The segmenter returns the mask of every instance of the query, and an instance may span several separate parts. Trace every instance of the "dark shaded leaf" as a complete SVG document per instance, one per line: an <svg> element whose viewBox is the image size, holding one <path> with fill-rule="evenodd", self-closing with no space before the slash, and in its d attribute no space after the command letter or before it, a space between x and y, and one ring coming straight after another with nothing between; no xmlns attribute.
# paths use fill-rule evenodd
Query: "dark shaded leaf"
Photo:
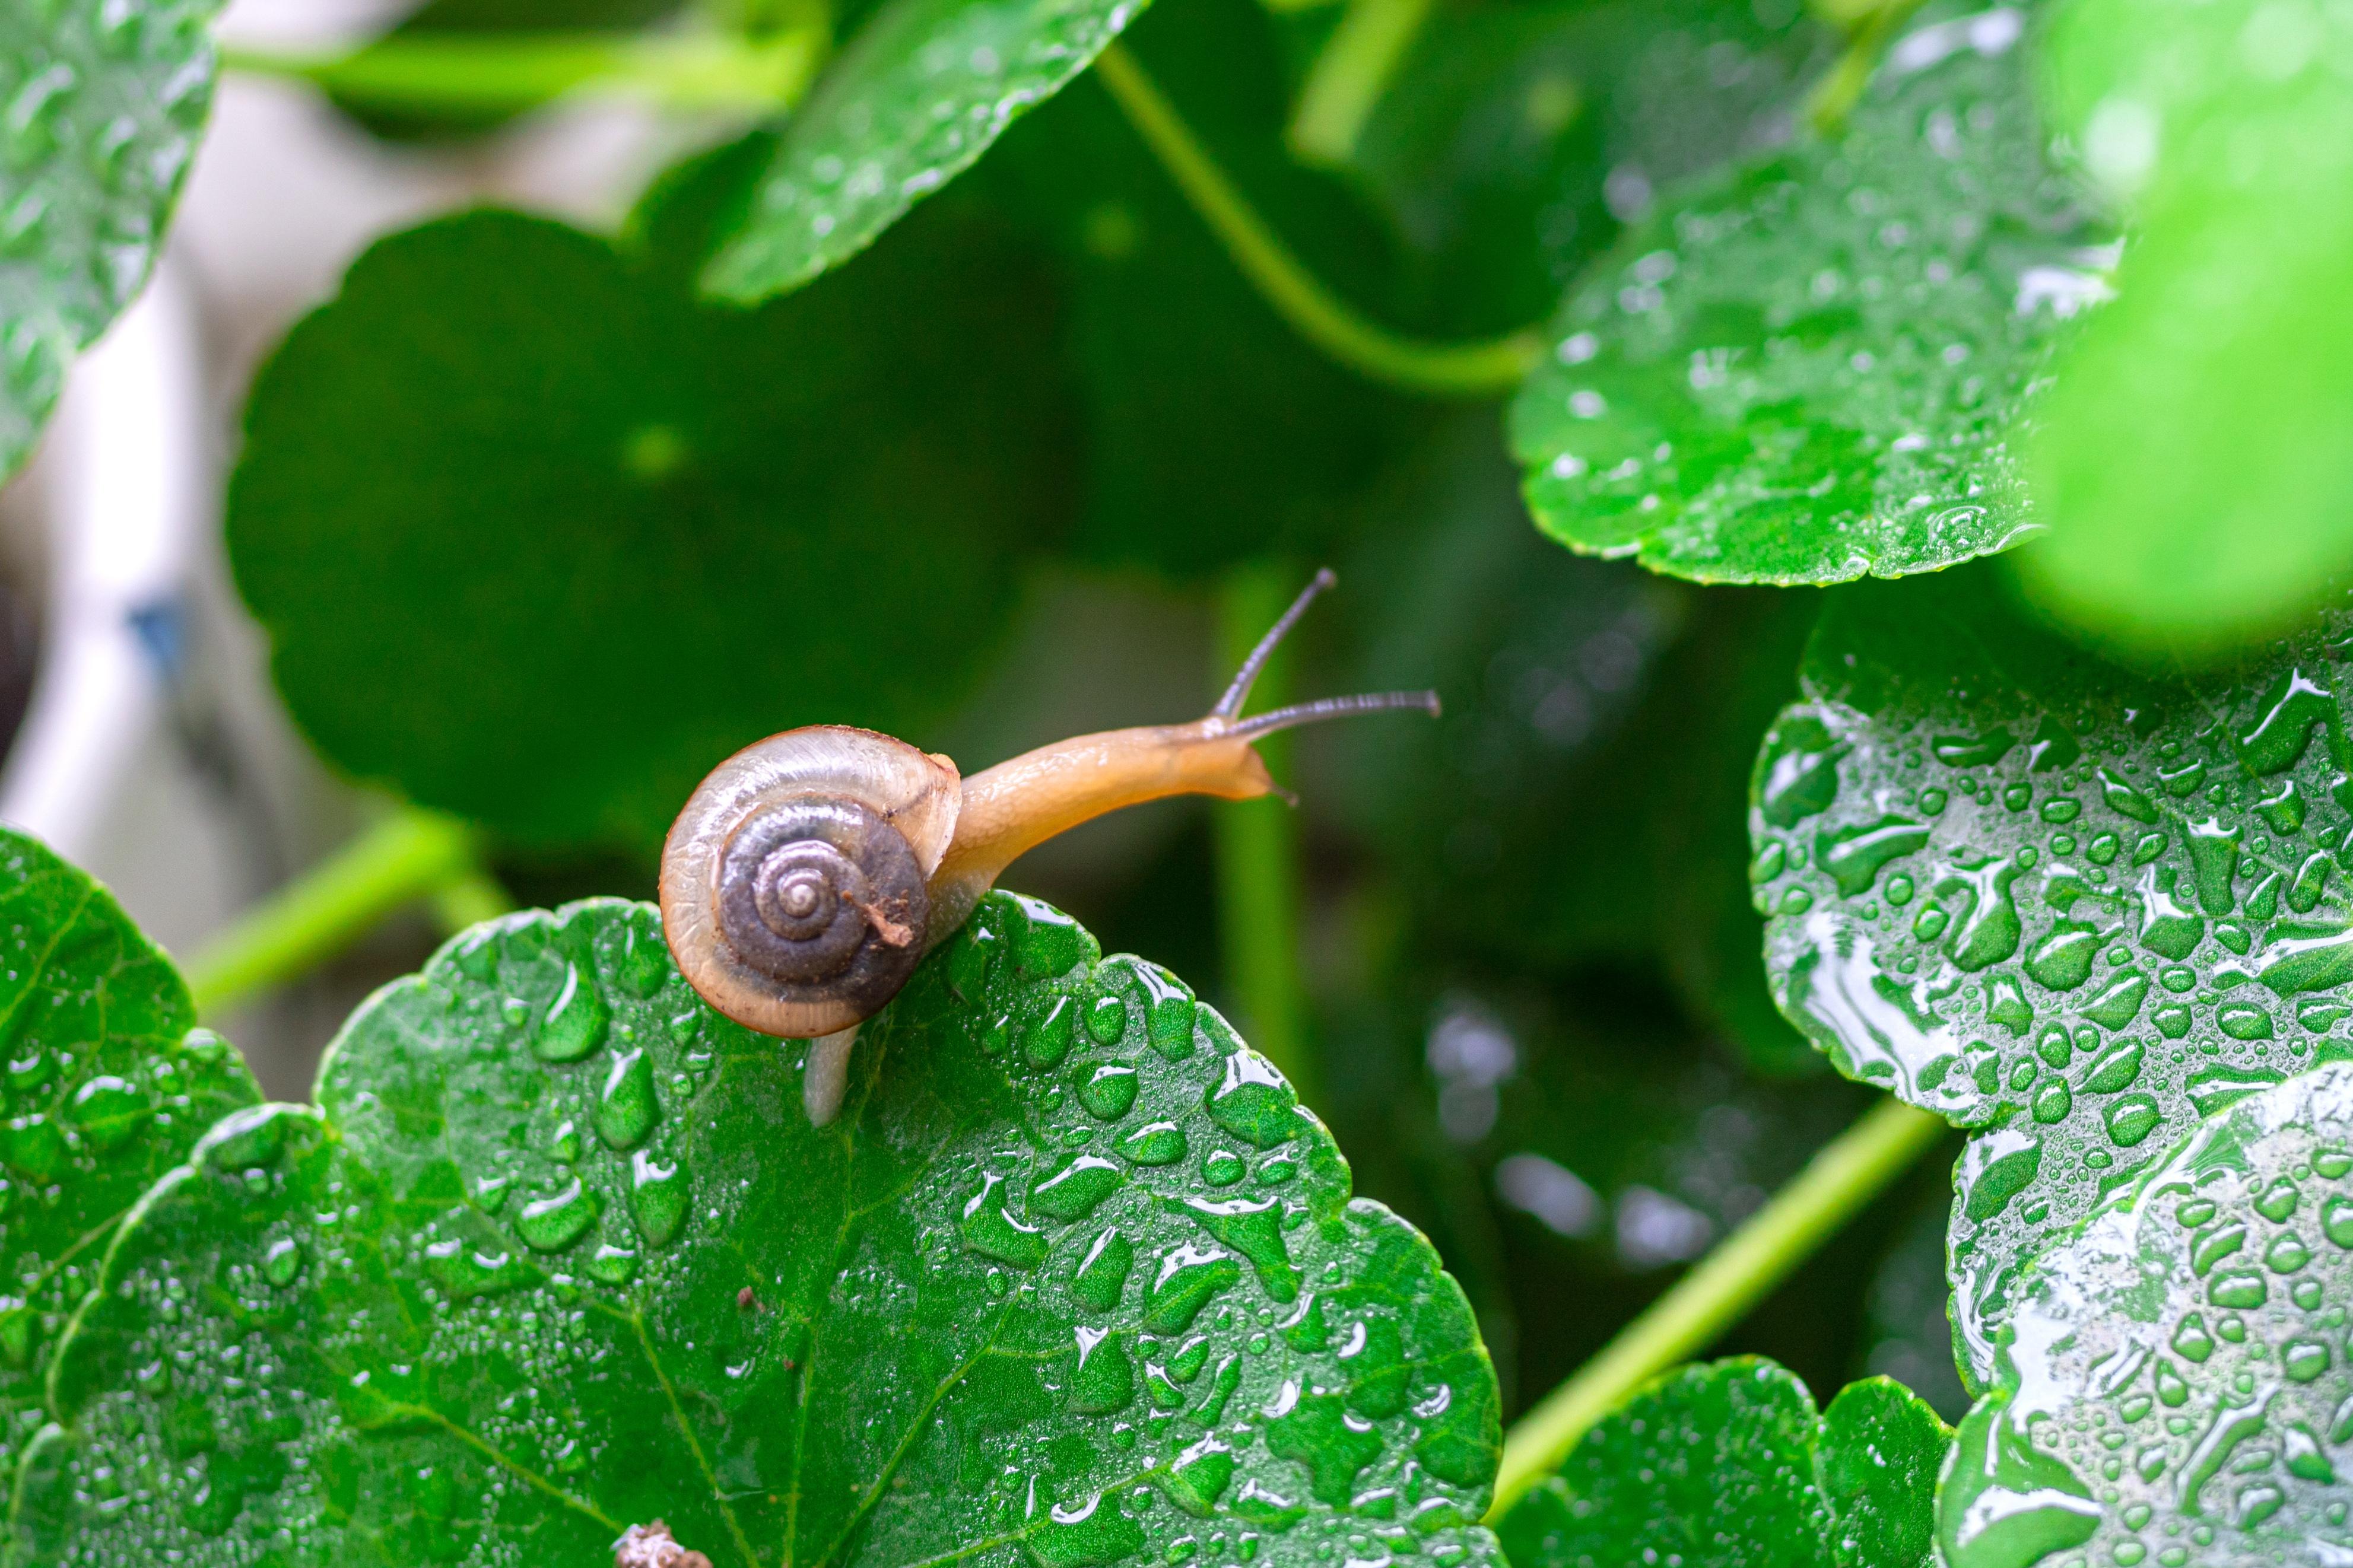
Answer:
<svg viewBox="0 0 2353 1568"><path fill-rule="evenodd" d="M339 298L300 324L259 380L229 500L228 536L238 587L272 637L276 677L298 721L339 766L534 844L657 843L679 801L711 765L753 738L800 723L852 722L920 740L976 678L1011 614L1019 562L1054 538L1066 513L1070 407L1057 370L1038 349L1056 330L1050 289L1029 252L960 204L949 204L825 288L748 314L699 307L684 287L707 221L733 189L723 163L659 191L629 250L545 220L481 211L385 239L356 262Z"/></svg>

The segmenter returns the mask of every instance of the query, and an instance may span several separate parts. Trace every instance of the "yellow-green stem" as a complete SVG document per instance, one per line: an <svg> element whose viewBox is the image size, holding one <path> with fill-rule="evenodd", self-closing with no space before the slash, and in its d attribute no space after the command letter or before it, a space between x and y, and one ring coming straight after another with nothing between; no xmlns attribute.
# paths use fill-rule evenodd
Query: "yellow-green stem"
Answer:
<svg viewBox="0 0 2353 1568"><path fill-rule="evenodd" d="M641 36L578 33L391 36L351 52L331 55L283 54L232 47L223 49L223 65L233 70L303 80L354 102L380 108L497 110L527 109L566 95L644 101L672 110L733 110L769 113L797 101L823 59L828 42L822 28L806 28L760 39L699 34Z"/></svg>
<svg viewBox="0 0 2353 1568"><path fill-rule="evenodd" d="M1319 1086L1308 1043L1307 1008L1299 943L1302 897L1297 824L1292 808L1277 795L1248 801L1218 803L1211 808L1223 975L1251 1045L1282 1069L1304 1100L1313 1105ZM1229 676L1289 605L1299 586L1299 573L1255 563L1231 571L1219 592L1216 679ZM1261 710L1288 701L1290 651L1280 648L1258 676L1250 706ZM1292 737L1278 733L1257 742L1271 764L1282 763Z"/></svg>
<svg viewBox="0 0 2353 1568"><path fill-rule="evenodd" d="M1408 390L1445 396L1492 397L1514 389L1541 358L1541 339L1533 328L1480 342L1432 342L1401 336L1364 318L1315 279L1245 199L1130 53L1116 41L1100 54L1095 67L1101 80L1238 268L1281 318L1310 343L1356 373Z"/></svg>
<svg viewBox="0 0 2353 1568"><path fill-rule="evenodd" d="M1347 10L1319 54L1300 91L1287 136L1293 152L1304 162L1335 167L1348 161L1372 112L1382 99L1430 15L1434 0L1351 0Z"/></svg>
<svg viewBox="0 0 2353 1568"><path fill-rule="evenodd" d="M1556 1468L1585 1432L1649 1379L1700 1352L1783 1279L1850 1217L1940 1141L1949 1128L1939 1117L1891 1100L1883 1103L1815 1155L1801 1173L1573 1375L1513 1426L1505 1443L1490 1521L1498 1520L1529 1488Z"/></svg>
<svg viewBox="0 0 2353 1568"><path fill-rule="evenodd" d="M1852 24L1847 48L1809 93L1804 108L1805 117L1819 133L1837 134L1867 87L1888 41L1917 8L1923 0L1881 0Z"/></svg>
<svg viewBox="0 0 2353 1568"><path fill-rule="evenodd" d="M467 824L438 813L409 806L388 815L321 863L249 910L185 965L198 1012L208 1017L311 971L403 905L430 897L446 922L456 915L470 921L503 911L509 901L479 865L476 832Z"/></svg>

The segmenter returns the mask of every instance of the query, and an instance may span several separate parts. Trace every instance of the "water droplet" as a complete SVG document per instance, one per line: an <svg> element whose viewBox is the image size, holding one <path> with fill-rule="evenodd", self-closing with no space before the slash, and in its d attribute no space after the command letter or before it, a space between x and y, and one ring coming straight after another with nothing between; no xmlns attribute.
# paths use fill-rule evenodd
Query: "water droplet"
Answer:
<svg viewBox="0 0 2353 1568"><path fill-rule="evenodd" d="M648 1151L640 1150L632 1157L632 1177L629 1202L632 1217L640 1236L652 1247L664 1247L680 1232L686 1215L690 1194L682 1163L661 1164Z"/></svg>
<svg viewBox="0 0 2353 1568"><path fill-rule="evenodd" d="M961 1001L971 1003L978 1000L999 943L998 935L977 918L969 921L947 954L947 977L951 989Z"/></svg>
<svg viewBox="0 0 2353 1568"><path fill-rule="evenodd" d="M1009 943L1018 973L1027 979L1053 979L1095 958L1094 940L1070 916L1039 900L1018 894L1002 895L1009 905L1012 917L1008 921Z"/></svg>
<svg viewBox="0 0 2353 1568"><path fill-rule="evenodd" d="M2327 722L2337 710L2330 692L2299 668L2292 667L2274 682L2262 702L2263 712L2256 721L2238 737L2242 757L2253 771L2262 774L2279 773L2293 766L2304 754L2315 728Z"/></svg>
<svg viewBox="0 0 2353 1568"><path fill-rule="evenodd" d="M1208 1095L1206 1107L1211 1119L1228 1132L1262 1150L1272 1148L1296 1136L1300 1124L1295 1093L1272 1065L1253 1052L1242 1049L1227 1058L1222 1080Z"/></svg>
<svg viewBox="0 0 2353 1568"><path fill-rule="evenodd" d="M1099 1044L1108 1046L1116 1044L1124 1037L1129 1019L1126 1001L1116 994L1105 994L1097 996L1086 1005L1084 1016L1088 1033Z"/></svg>
<svg viewBox="0 0 2353 1568"><path fill-rule="evenodd" d="M1133 1245L1116 1229L1107 1228L1096 1237L1072 1277L1071 1294L1082 1307L1103 1313L1118 1307L1134 1259Z"/></svg>
<svg viewBox="0 0 2353 1568"><path fill-rule="evenodd" d="M1785 830L1826 809L1836 799L1838 748L1826 727L1814 716L1800 713L1785 716L1767 736L1759 763L1758 809L1769 826Z"/></svg>
<svg viewBox="0 0 2353 1568"><path fill-rule="evenodd" d="M1006 1210L1007 1186L1004 1176L992 1173L984 1174L981 1185L963 1208L959 1229L966 1247L978 1253L1024 1269L1035 1268L1046 1258L1050 1245L1039 1227L1014 1219Z"/></svg>
<svg viewBox="0 0 2353 1568"><path fill-rule="evenodd" d="M595 1117L596 1131L602 1141L615 1151L632 1149L649 1135L659 1116L649 1053L641 1047L615 1057L601 1089Z"/></svg>
<svg viewBox="0 0 2353 1568"><path fill-rule="evenodd" d="M2006 1419L2004 1395L1994 1394L1980 1402L1963 1420L1956 1434L1956 1448L1936 1497L1936 1532L1945 1561L1954 1568L2027 1568L2053 1552L2082 1544L2097 1531L2102 1513L2087 1489L2061 1459L2041 1452Z"/></svg>
<svg viewBox="0 0 2353 1568"><path fill-rule="evenodd" d="M1116 1166L1098 1155L1080 1155L1071 1161L1058 1172L1032 1187L1028 1201L1029 1211L1067 1224L1082 1219L1122 1184L1123 1179Z"/></svg>
<svg viewBox="0 0 2353 1568"><path fill-rule="evenodd" d="M101 1075L86 1081L74 1093L67 1113L89 1144L102 1152L119 1146L138 1131L150 1107L145 1093L120 1077Z"/></svg>
<svg viewBox="0 0 2353 1568"><path fill-rule="evenodd" d="M2134 1094L2122 1097L2109 1105L2105 1113L2105 1122L2111 1141L2119 1147L2132 1147L2144 1141L2161 1121L2161 1112L2155 1100L2147 1094Z"/></svg>
<svg viewBox="0 0 2353 1568"><path fill-rule="evenodd" d="M1213 1434L1199 1439L1177 1457L1162 1480L1162 1489L1171 1501L1188 1514L1204 1519L1211 1517L1217 1504L1231 1482L1237 1463L1230 1449Z"/></svg>
<svg viewBox="0 0 2353 1568"><path fill-rule="evenodd" d="M1027 1545L1043 1568L1102 1568L1141 1552L1145 1541L1141 1526L1122 1513L1116 1495L1102 1492L1077 1505L1059 1505L1050 1510L1048 1524L1027 1538Z"/></svg>
<svg viewBox="0 0 2353 1568"><path fill-rule="evenodd" d="M659 992L675 970L658 927L648 919L632 917L622 924L619 957L614 966L614 977L623 992L640 999L650 999Z"/></svg>
<svg viewBox="0 0 2353 1568"><path fill-rule="evenodd" d="M2085 1072L2083 1084L2087 1092L2112 1093L2128 1088L2137 1078L2143 1067L2145 1048L2142 1041L2127 1039L2116 1043L2094 1060Z"/></svg>
<svg viewBox="0 0 2353 1568"><path fill-rule="evenodd" d="M1282 1234L1282 1207L1279 1200L1271 1198L1220 1200L1191 1199L1185 1205L1187 1211L1217 1240L1242 1254L1252 1265L1262 1288L1278 1302L1289 1303L1297 1298L1300 1278L1292 1262Z"/></svg>
<svg viewBox="0 0 2353 1568"><path fill-rule="evenodd" d="M1854 897L1868 891L1887 862L1920 848L1927 842L1930 831L1926 825L1891 814L1873 822L1817 836L1815 860L1832 878L1841 897Z"/></svg>
<svg viewBox="0 0 2353 1568"><path fill-rule="evenodd" d="M638 1266L638 1256L634 1250L608 1244L601 1244L591 1256L587 1264L587 1270L591 1276L605 1283L617 1285L626 1283L635 1276Z"/></svg>
<svg viewBox="0 0 2353 1568"><path fill-rule="evenodd" d="M299 1274L304 1258L300 1242L290 1237L280 1237L271 1241L264 1250L261 1264L262 1275L271 1285L282 1289L291 1285Z"/></svg>
<svg viewBox="0 0 2353 1568"><path fill-rule="evenodd" d="M1176 1163L1187 1157L1187 1144L1185 1133L1175 1121L1162 1121L1138 1127L1121 1138L1116 1146L1122 1155L1135 1165L1158 1167Z"/></svg>
<svg viewBox="0 0 2353 1568"><path fill-rule="evenodd" d="M1240 1266L1231 1256L1215 1249L1204 1249L1182 1244L1163 1258L1158 1274L1146 1291L1143 1317L1148 1330L1158 1334L1175 1334L1186 1331L1201 1309L1213 1298L1240 1279Z"/></svg>
<svg viewBox="0 0 2353 1568"><path fill-rule="evenodd" d="M1168 973L1151 963L1138 963L1135 975L1146 994L1146 1024L1148 1043L1165 1058L1174 1062L1187 1059L1192 1054L1196 1004L1191 991Z"/></svg>
<svg viewBox="0 0 2353 1568"><path fill-rule="evenodd" d="M1122 1064L1113 1063L1097 1066L1082 1079L1078 1096L1088 1111L1099 1119L1114 1121L1126 1115L1134 1103L1140 1081L1134 1068Z"/></svg>
<svg viewBox="0 0 2353 1568"><path fill-rule="evenodd" d="M593 981L583 974L581 964L568 962L561 987L532 1039L532 1049L543 1062L562 1063L582 1059L604 1042L609 1023L609 1013Z"/></svg>
<svg viewBox="0 0 2353 1568"><path fill-rule="evenodd" d="M1241 1180L1248 1173L1247 1163L1238 1155L1225 1149L1212 1152L1202 1163L1203 1178L1213 1187L1229 1186Z"/></svg>
<svg viewBox="0 0 2353 1568"><path fill-rule="evenodd" d="M1056 1066L1069 1055L1073 1044L1076 1008L1072 998L1066 994L1055 994L1046 1002L1043 1014L1024 1026L1020 1032L1023 1057L1033 1068L1047 1068Z"/></svg>
<svg viewBox="0 0 2353 1568"><path fill-rule="evenodd" d="M1268 1451L1307 1468L1311 1494L1334 1507L1345 1507L1354 1492L1356 1476L1381 1456L1383 1443L1370 1420L1347 1409L1340 1394L1302 1393L1296 1383L1287 1383L1279 1394L1263 1432Z"/></svg>
<svg viewBox="0 0 2353 1568"><path fill-rule="evenodd" d="M596 1204L576 1176L556 1192L526 1204L516 1217L516 1228L527 1245L539 1252L555 1252L569 1247L589 1229L596 1220Z"/></svg>
<svg viewBox="0 0 2353 1568"><path fill-rule="evenodd" d="M1103 1415L1120 1411L1133 1402L1136 1383L1134 1364L1121 1335L1106 1330L1092 1329L1082 1324L1074 1330L1080 1356L1070 1386L1070 1407L1081 1415Z"/></svg>

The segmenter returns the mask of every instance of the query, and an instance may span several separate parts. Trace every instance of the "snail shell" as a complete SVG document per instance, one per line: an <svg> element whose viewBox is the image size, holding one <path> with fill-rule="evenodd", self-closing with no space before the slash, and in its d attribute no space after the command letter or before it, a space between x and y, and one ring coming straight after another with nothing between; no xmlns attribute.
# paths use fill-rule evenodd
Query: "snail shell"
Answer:
<svg viewBox="0 0 2353 1568"><path fill-rule="evenodd" d="M880 1010L897 992L925 952L932 912L927 886L952 838L961 800L961 779L952 762L881 734L849 727L818 725L775 735L733 755L699 785L671 828L663 857L659 897L666 939L681 971L698 993L729 1017L765 1034L811 1039L849 1027Z"/></svg>

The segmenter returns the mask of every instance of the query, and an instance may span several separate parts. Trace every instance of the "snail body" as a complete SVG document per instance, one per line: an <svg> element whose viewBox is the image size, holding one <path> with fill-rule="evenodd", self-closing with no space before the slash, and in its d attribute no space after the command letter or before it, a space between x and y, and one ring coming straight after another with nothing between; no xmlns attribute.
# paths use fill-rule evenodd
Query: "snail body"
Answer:
<svg viewBox="0 0 2353 1568"><path fill-rule="evenodd" d="M683 976L713 1008L755 1031L812 1042L803 1090L813 1121L828 1121L838 1108L856 1027L888 1004L928 951L959 929L1007 867L1029 848L1077 825L1129 805L1187 793L1244 800L1277 790L1252 742L1273 731L1349 713L1412 708L1437 713L1436 695L1419 691L1324 700L1245 719L1239 714L1259 669L1308 605L1334 579L1322 572L1253 652L1216 709L1193 723L1110 731L1052 743L964 779L952 760L876 732L845 726L809 726L769 737L729 757L695 789L670 832L661 860L659 902L666 940Z"/></svg>

